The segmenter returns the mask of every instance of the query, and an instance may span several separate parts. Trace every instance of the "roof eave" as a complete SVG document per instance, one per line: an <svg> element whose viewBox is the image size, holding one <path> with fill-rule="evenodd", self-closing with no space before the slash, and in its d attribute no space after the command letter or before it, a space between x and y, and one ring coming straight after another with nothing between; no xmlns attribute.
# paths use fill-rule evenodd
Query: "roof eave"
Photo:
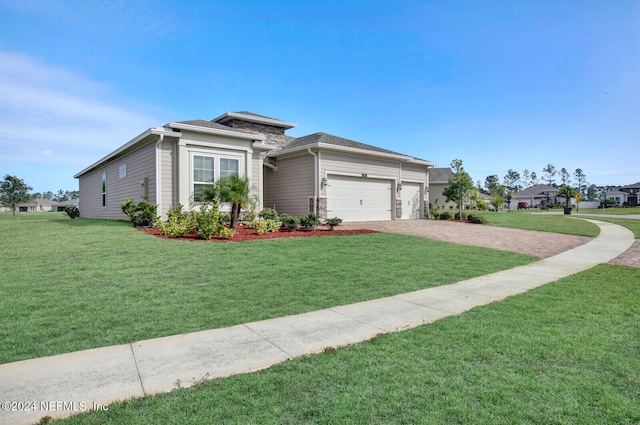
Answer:
<svg viewBox="0 0 640 425"><path fill-rule="evenodd" d="M234 137L246 140L251 140L264 141L266 136L260 134L256 134L240 132L229 129L231 130L218 129L189 124L182 123L176 122L172 122L167 124L168 127L184 130L202 133L219 135L228 136Z"/></svg>
<svg viewBox="0 0 640 425"><path fill-rule="evenodd" d="M226 112L211 121L222 124L229 121L233 119L240 119L270 125L287 129L293 128L297 124L279 120L256 116L233 112Z"/></svg>
<svg viewBox="0 0 640 425"><path fill-rule="evenodd" d="M78 173L74 175L74 178L78 178L112 159L117 157L123 152L135 146L149 136L154 135L160 135L162 134L166 136L176 137L180 137L182 133L177 132L161 127L157 127L155 128L151 128L140 134L125 144L84 169Z"/></svg>
<svg viewBox="0 0 640 425"><path fill-rule="evenodd" d="M391 153L343 146L319 142L315 142L290 149L279 150L270 154L270 156L277 157L308 150L309 148L322 149L370 156L388 159L393 159L398 161L427 166L435 166L435 162L428 161L400 154L393 154Z"/></svg>

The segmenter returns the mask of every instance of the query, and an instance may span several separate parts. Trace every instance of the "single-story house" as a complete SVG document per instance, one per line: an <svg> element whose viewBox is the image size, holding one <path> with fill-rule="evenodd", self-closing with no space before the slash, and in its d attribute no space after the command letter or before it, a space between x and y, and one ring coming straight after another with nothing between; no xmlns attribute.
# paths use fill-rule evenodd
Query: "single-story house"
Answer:
<svg viewBox="0 0 640 425"><path fill-rule="evenodd" d="M514 193L511 200L511 203L516 205L520 202L527 202L530 207L539 206L543 200L552 204L565 202L564 198L558 198L556 201L556 194L561 189L548 185L542 184L538 184L529 187L521 191Z"/></svg>
<svg viewBox="0 0 640 425"><path fill-rule="evenodd" d="M605 195L606 199L613 199L617 201L619 205L638 206L638 192L640 192L640 182L624 186L614 191L607 192Z"/></svg>
<svg viewBox="0 0 640 425"><path fill-rule="evenodd" d="M16 211L19 212L55 212L64 211L65 206L71 205L75 205L79 204L79 199L75 199L62 201L57 201L46 199L39 198L35 198L30 201L25 203L18 204ZM6 208L7 211L10 211L10 208Z"/></svg>
<svg viewBox="0 0 640 425"><path fill-rule="evenodd" d="M345 221L423 218L428 205L429 169L435 166L433 162L324 133L317 133L298 138L289 137L285 131L294 127L292 123L248 112L226 112L211 121L201 120L171 122L161 127L150 128L74 176L79 179L80 211L83 217L114 219L126 219L119 206L125 199L142 200L158 205L158 213L166 217L167 211L181 204L187 208L195 208L200 200L197 193L219 179L229 176L247 177L257 212L268 206L282 213L301 215L316 212L321 218L340 217Z"/></svg>
<svg viewBox="0 0 640 425"><path fill-rule="evenodd" d="M434 168L429 170L429 199L432 208L438 207L446 209L455 208L457 203L447 200L443 193L446 188L449 184L449 181L453 179L453 173L451 168L446 167L442 168Z"/></svg>

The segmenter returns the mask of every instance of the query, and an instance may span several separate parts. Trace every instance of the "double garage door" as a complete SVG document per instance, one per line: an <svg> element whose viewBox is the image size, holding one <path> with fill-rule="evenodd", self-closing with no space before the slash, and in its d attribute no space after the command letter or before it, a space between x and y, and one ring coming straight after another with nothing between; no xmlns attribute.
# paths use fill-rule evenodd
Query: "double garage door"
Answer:
<svg viewBox="0 0 640 425"><path fill-rule="evenodd" d="M389 220L393 219L393 203L392 180L375 179L363 177L329 175L327 182L327 217L338 217L346 221L362 221ZM421 184L404 183L401 193L402 207L402 218L420 218L421 192Z"/></svg>

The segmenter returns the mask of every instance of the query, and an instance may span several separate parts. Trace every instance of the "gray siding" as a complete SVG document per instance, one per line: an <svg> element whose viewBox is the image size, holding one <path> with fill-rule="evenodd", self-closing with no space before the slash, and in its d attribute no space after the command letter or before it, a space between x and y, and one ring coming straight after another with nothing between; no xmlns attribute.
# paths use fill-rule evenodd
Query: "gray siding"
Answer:
<svg viewBox="0 0 640 425"><path fill-rule="evenodd" d="M148 196L147 200L151 203L156 203L155 168L155 143L150 143L134 151L123 155L80 177L79 182L80 201L79 208L82 217L91 218L116 219L128 219L121 211L120 204L128 198L141 203L143 191L141 183L146 177L148 186L147 190ZM102 191L101 186L103 173L106 173L106 207L102 208ZM119 179L119 167L126 163L126 177Z"/></svg>
<svg viewBox="0 0 640 425"><path fill-rule="evenodd" d="M322 152L321 157L321 170L323 173L328 172L341 172L359 174L366 174L372 176L383 176L395 179L400 179L400 162L387 160L364 156L360 156L329 152Z"/></svg>
<svg viewBox="0 0 640 425"><path fill-rule="evenodd" d="M422 165L410 164L402 164L402 181L409 181L426 183L427 177L427 171L426 166Z"/></svg>
<svg viewBox="0 0 640 425"><path fill-rule="evenodd" d="M161 171L160 175L161 181L161 205L162 211L158 211L158 214L166 217L167 211L176 207L178 202L178 177L177 173L178 169L177 146L175 141L170 141L164 140L161 146Z"/></svg>
<svg viewBox="0 0 640 425"><path fill-rule="evenodd" d="M295 215L305 215L309 213L309 197L313 197L314 193L313 171L314 163L314 157L308 154L282 159L278 159L276 172L265 166L264 175L264 189L265 207L271 208L275 207L279 213L285 213Z"/></svg>

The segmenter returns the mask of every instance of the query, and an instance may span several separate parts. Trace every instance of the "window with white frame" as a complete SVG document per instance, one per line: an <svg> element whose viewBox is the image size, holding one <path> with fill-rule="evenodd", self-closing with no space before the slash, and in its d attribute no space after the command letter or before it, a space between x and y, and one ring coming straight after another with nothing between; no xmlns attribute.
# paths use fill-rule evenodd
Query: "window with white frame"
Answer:
<svg viewBox="0 0 640 425"><path fill-rule="evenodd" d="M103 173L102 176L102 182L101 186L102 192L102 207L105 208L106 208L106 173Z"/></svg>
<svg viewBox="0 0 640 425"><path fill-rule="evenodd" d="M220 158L220 173L219 178L221 179L229 177L239 177L239 160L237 159L224 158Z"/></svg>
<svg viewBox="0 0 640 425"><path fill-rule="evenodd" d="M215 153L208 155L204 152L192 153L192 178L193 202L200 202L204 201L204 195L207 188L212 188L215 181L232 176L239 177L242 173L242 164L239 158L232 158L225 156L220 156Z"/></svg>
<svg viewBox="0 0 640 425"><path fill-rule="evenodd" d="M120 164L119 171L119 178L121 179L126 177L126 163L121 165Z"/></svg>

